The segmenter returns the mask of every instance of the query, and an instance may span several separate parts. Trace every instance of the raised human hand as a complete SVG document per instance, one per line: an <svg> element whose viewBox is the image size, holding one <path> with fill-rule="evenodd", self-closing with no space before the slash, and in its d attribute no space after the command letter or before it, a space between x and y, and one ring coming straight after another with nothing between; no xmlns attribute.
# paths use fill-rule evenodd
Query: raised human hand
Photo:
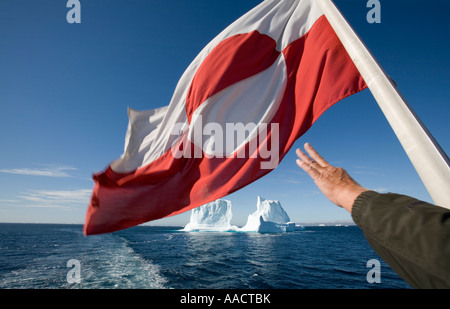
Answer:
<svg viewBox="0 0 450 309"><path fill-rule="evenodd" d="M336 205L344 208L351 213L354 202L361 193L368 190L360 185L354 180L350 176L343 168L331 166L310 144L306 143L305 145L305 149L309 156L299 149L295 150L299 159L296 160L297 165L310 175L318 187L327 198Z"/></svg>

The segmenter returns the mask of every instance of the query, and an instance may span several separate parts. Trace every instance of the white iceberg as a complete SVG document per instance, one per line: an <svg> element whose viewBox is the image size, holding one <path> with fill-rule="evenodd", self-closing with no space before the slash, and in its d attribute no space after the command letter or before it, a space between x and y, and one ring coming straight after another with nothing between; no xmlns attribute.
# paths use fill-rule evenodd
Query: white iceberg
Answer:
<svg viewBox="0 0 450 309"><path fill-rule="evenodd" d="M240 228L231 224L232 216L232 206L230 200L219 199L191 210L190 222L184 227L183 231L193 231L242 232L276 233L291 232L301 228L300 226L296 226L294 222L291 222L289 217L279 201L267 200L258 195L257 206L257 210L253 213L249 215L246 225Z"/></svg>
<svg viewBox="0 0 450 309"><path fill-rule="evenodd" d="M270 200L266 200L260 196L258 196L257 206L257 210L253 213L249 215L246 225L238 230L245 232L250 232L250 231L262 233L271 233L288 232L295 231L296 227L295 223L290 221L290 219L288 215L282 207L279 201Z"/></svg>
<svg viewBox="0 0 450 309"><path fill-rule="evenodd" d="M191 211L190 222L184 227L184 231L218 231L220 232L236 230L239 229L235 226L232 226L231 223L232 216L231 201L220 199L214 201L193 209Z"/></svg>

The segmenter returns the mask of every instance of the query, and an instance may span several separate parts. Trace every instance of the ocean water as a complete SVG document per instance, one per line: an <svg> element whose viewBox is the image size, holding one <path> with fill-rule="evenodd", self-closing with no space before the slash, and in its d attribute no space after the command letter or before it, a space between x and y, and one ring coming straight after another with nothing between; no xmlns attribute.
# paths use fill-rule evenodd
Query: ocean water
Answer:
<svg viewBox="0 0 450 309"><path fill-rule="evenodd" d="M81 225L37 224L12 224L2 223L0 227L0 289L394 289L406 289L411 288L385 264L370 247L357 226L306 227L299 231L281 234L269 234L226 232L182 232L179 227L140 226L109 234L84 237ZM367 267L367 262L374 259L379 261L379 282L369 283L367 277L374 265ZM69 261L79 262L76 267ZM73 280L75 272L79 280Z"/></svg>

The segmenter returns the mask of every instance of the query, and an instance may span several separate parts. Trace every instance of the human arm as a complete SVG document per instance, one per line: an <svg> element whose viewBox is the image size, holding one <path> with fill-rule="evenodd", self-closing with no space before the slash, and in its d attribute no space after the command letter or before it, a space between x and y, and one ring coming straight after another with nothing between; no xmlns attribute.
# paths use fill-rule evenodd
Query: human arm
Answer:
<svg viewBox="0 0 450 309"><path fill-rule="evenodd" d="M376 253L398 274L414 288L450 288L450 210L424 202L408 196L391 193L381 194L367 189L361 186L355 181L341 168L333 167L320 156L309 144L305 144L305 149L312 159L298 149L297 154L299 158L296 163L311 176L320 189L330 201L348 210L356 224L360 227L369 243Z"/></svg>
<svg viewBox="0 0 450 309"><path fill-rule="evenodd" d="M382 194L372 191L365 191L357 198L353 207L352 217L355 223L360 227L369 243L376 253L399 275L414 288L450 288L450 210L407 196L393 193L386 193Z"/></svg>

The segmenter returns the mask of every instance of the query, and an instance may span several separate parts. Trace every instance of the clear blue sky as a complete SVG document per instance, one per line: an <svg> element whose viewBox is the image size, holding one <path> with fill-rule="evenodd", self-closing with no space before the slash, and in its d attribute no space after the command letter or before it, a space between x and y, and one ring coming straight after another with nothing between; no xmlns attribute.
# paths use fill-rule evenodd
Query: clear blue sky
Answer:
<svg viewBox="0 0 450 309"><path fill-rule="evenodd" d="M93 183L91 176L121 155L127 123L127 107L144 110L167 105L177 82L183 72L198 53L215 35L261 1L173 0L160 1L140 0L81 0L81 24L68 24L66 1L34 0L1 0L0 5L0 222L83 223ZM331 107L296 144L277 169L258 181L227 197L233 204L234 224L244 224L248 214L256 209L257 195L280 201L294 222L351 220L346 211L333 205L320 193L311 179L295 165L295 148L309 142L331 163L343 167L364 186L382 192L396 192L408 194L424 200L432 201L369 90L365 90ZM366 20L366 0L335 0L336 4L387 72L398 84L400 91L446 152L450 151L450 63L449 56L450 4L446 1L381 1L381 24L369 24ZM188 213L158 221L153 224L187 224L189 217Z"/></svg>

